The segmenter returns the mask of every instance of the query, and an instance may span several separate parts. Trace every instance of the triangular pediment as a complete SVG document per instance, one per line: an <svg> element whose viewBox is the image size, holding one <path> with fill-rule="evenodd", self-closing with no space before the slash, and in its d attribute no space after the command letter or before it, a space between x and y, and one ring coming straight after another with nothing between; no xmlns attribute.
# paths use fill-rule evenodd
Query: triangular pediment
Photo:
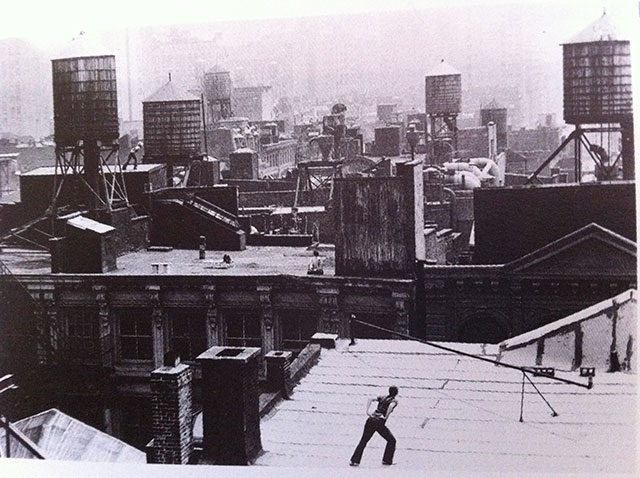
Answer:
<svg viewBox="0 0 640 478"><path fill-rule="evenodd" d="M637 270L636 243L596 224L592 223L572 233L510 263L505 265L506 270L517 273L555 275L610 276L635 275Z"/></svg>

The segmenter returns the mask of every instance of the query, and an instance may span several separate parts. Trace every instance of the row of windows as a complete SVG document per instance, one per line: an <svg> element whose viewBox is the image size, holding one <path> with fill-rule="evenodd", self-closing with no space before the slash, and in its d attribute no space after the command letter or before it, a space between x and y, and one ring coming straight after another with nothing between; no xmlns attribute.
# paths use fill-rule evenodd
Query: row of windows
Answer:
<svg viewBox="0 0 640 478"><path fill-rule="evenodd" d="M153 330L151 308L120 308L116 310L117 336L117 348L120 360L153 360ZM187 361L193 360L207 349L206 310L202 308L173 309L169 313L169 347ZM100 351L98 319L97 310L88 308L75 308L66 310L66 348L77 357L96 360ZM226 326L226 346L262 347L262 333L261 312L255 309L224 311ZM308 314L295 311L283 311L277 315L281 317L282 348L293 350L302 348L317 330L317 319Z"/></svg>

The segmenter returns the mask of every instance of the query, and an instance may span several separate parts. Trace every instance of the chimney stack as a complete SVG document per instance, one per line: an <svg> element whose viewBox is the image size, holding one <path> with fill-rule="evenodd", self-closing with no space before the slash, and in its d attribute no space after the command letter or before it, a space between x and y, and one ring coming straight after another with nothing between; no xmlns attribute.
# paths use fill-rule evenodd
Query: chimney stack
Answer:
<svg viewBox="0 0 640 478"><path fill-rule="evenodd" d="M291 397L293 390L293 384L291 376L291 370L290 366L293 354L289 351L271 351L265 355L265 359L267 371L267 385L270 391L280 392L283 398L287 399Z"/></svg>
<svg viewBox="0 0 640 478"><path fill-rule="evenodd" d="M151 463L172 464L188 464L193 451L192 408L192 372L189 366L180 363L180 359L175 353L169 352L165 355L164 366L151 372L152 416L152 427L153 439L147 446L147 461Z"/></svg>
<svg viewBox="0 0 640 478"><path fill-rule="evenodd" d="M261 348L229 347L213 347L196 357L202 367L203 437L203 453L201 462L219 465L247 465L253 463L262 450L260 428L258 375L258 360Z"/></svg>

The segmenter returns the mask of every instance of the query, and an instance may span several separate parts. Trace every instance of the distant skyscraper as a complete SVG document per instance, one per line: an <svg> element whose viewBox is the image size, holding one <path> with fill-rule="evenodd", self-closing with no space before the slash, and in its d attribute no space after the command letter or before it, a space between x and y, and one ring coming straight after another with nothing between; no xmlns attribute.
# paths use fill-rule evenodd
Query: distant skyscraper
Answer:
<svg viewBox="0 0 640 478"><path fill-rule="evenodd" d="M0 40L0 132L32 136L38 138L51 133L52 106L50 85L51 67L46 57L24 40L14 39Z"/></svg>

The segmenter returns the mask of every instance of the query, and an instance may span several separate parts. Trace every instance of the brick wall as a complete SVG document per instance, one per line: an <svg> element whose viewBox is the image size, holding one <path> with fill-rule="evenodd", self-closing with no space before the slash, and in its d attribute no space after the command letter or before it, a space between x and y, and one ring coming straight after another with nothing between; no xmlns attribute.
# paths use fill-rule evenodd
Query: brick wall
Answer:
<svg viewBox="0 0 640 478"><path fill-rule="evenodd" d="M152 424L153 442L147 454L149 463L178 464L188 464L193 450L192 411L192 371L187 365L181 364L174 367L162 367L152 372L150 384L152 396Z"/></svg>
<svg viewBox="0 0 640 478"><path fill-rule="evenodd" d="M204 429L203 446L203 457L206 462L219 465L244 465L251 464L262 450L260 430L258 367L259 348L223 347L212 347L197 358L202 366L203 425Z"/></svg>

